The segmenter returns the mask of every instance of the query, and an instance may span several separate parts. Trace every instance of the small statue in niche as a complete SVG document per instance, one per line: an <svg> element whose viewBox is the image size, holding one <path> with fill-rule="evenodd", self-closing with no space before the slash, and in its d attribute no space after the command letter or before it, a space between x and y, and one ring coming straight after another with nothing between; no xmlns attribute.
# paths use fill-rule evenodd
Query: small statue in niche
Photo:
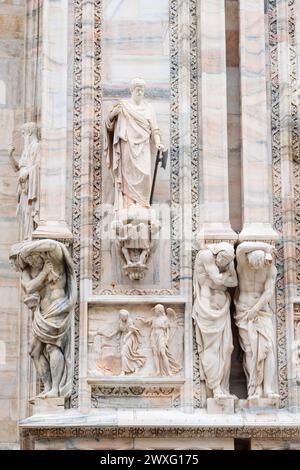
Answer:
<svg viewBox="0 0 300 470"><path fill-rule="evenodd" d="M275 250L272 245L261 242L243 242L238 246L236 255L237 259L237 268L239 283L239 287L236 292L235 301L236 310L235 319L239 332L240 345L244 352L244 368L247 378L248 398L258 398L262 397L277 398L275 379L276 375L275 328L272 319L273 314L272 301L274 295L277 271L275 265Z"/></svg>
<svg viewBox="0 0 300 470"><path fill-rule="evenodd" d="M231 300L227 288L237 286L237 277L234 266L234 248L227 242L207 245L207 248L199 251L196 258L194 272L194 294L193 315L196 331L196 338L200 361L200 377L216 399L233 397L229 391L229 379L233 344L231 327L230 308Z"/></svg>
<svg viewBox="0 0 300 470"><path fill-rule="evenodd" d="M72 379L71 348L71 320L77 297L77 288L72 259L66 247L57 241L44 239L39 241L25 242L13 246L10 258L16 268L22 272L21 285L25 293L24 302L32 312L33 318L31 328L32 332L29 353L33 360L38 375L44 386L44 390L38 397L49 398L69 395L71 391Z"/></svg>
<svg viewBox="0 0 300 470"><path fill-rule="evenodd" d="M133 320L132 320L128 311L122 308L119 313L119 324L117 330L108 335L100 331L97 332L95 336L99 335L107 338L111 338L119 334L120 336L121 374L121 376L132 374L145 365L146 357L140 354L139 350L141 343L141 334L138 328L134 324ZM98 355L102 354L100 349ZM94 343L95 345L96 338L95 337ZM93 349L95 352L95 347Z"/></svg>
<svg viewBox="0 0 300 470"><path fill-rule="evenodd" d="M151 251L155 234L159 231L159 224L155 217L154 212L150 210L154 181L151 189L151 161L154 147L157 151L157 157L154 180L156 176L157 166L159 162L166 168L167 151L161 159L160 155L164 150L153 107L144 98L146 82L138 77L131 81L131 98L127 100L122 100L115 105L110 112L106 121L105 150L107 164L112 173L114 184L114 203L115 219L112 225L119 250L125 261L124 270L131 280L143 279L144 273L147 268L146 263Z"/></svg>
<svg viewBox="0 0 300 470"><path fill-rule="evenodd" d="M38 139L38 132L36 123L30 122L23 125L22 129L22 133L24 140L24 148L19 162L14 157L15 146L11 145L8 150L11 164L14 170L19 173L17 191L17 203L18 201L17 213L21 229L21 235L23 240L31 240L33 232L37 226L38 222L39 206L39 176L40 154L40 145Z"/></svg>
<svg viewBox="0 0 300 470"><path fill-rule="evenodd" d="M175 311L171 308L167 308L167 315L163 305L157 304L153 309L155 316L149 319L140 317L137 319L151 327L150 340L154 363L155 371L154 376L169 376L174 375L181 371L182 368L170 352L170 343L172 338L170 334L172 328L182 326L182 323L177 319Z"/></svg>

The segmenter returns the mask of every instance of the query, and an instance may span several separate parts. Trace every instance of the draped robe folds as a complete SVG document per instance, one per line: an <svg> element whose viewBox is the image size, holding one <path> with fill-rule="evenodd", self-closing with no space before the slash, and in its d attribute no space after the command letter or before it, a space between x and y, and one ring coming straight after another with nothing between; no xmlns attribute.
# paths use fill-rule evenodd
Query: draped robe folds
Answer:
<svg viewBox="0 0 300 470"><path fill-rule="evenodd" d="M263 385L264 373L264 364L268 353L272 351L275 357L275 346L273 338L274 334L274 328L272 320L272 314L269 305L258 312L255 319L251 320L246 319L248 316L249 306L244 306L237 302L236 307L235 321L239 331L240 344L243 351L251 354L252 358L250 371L248 370L244 355L244 370L248 380L248 395L253 395L257 387Z"/></svg>
<svg viewBox="0 0 300 470"><path fill-rule="evenodd" d="M132 203L136 203L144 207L149 207L151 187L151 155L152 151L151 146L155 132L158 132L154 110L151 105L145 102L140 107L136 107L129 101L124 101L119 102L122 110L113 122L107 120L106 125L106 144L105 149L107 165L111 170L113 175L115 186L115 194L114 209L117 211L127 207Z"/></svg>
<svg viewBox="0 0 300 470"><path fill-rule="evenodd" d="M170 324L168 318L164 316L165 317L153 317L151 327L150 342L152 349L157 351L158 356L160 356L161 351L164 351L168 360L170 370L174 374L178 373L182 369L180 365L173 356L169 349L170 329ZM168 375L168 371L165 369L164 365L160 359L160 370L163 375Z"/></svg>
<svg viewBox="0 0 300 470"><path fill-rule="evenodd" d="M32 142L23 152L19 162L19 177L17 189L17 200L18 202L17 213L23 232L23 238L26 239L30 238L35 227L38 223L38 218L39 204L38 200L39 182L39 142Z"/></svg>
<svg viewBox="0 0 300 470"><path fill-rule="evenodd" d="M53 300L46 309L41 309L39 305L35 308L32 326L32 333L39 341L45 344L50 344L60 348L64 356L64 372L59 387L60 396L64 396L70 392L72 381L72 369L70 349L71 343L71 324L72 314L77 298L77 289L75 275L71 257L66 248L63 244L58 242L63 252L63 260L66 270L66 281L65 294L63 298ZM44 350L45 357L49 362L49 356L46 350Z"/></svg>
<svg viewBox="0 0 300 470"><path fill-rule="evenodd" d="M205 304L201 298L201 287L195 279L195 297L193 309L193 317L196 328L196 338L200 360L200 379L206 382L208 388L212 390L219 386L225 391L229 391L230 360L233 349L230 312L230 297L228 292L219 291L224 300L223 306L217 309L209 307ZM212 292L219 293L215 288Z"/></svg>
<svg viewBox="0 0 300 470"><path fill-rule="evenodd" d="M122 367L122 371L126 373L134 373L136 370L144 365L146 361L146 357L140 354L138 350L140 346L141 340L141 335L138 329L132 325L128 325L127 327L121 330L121 353Z"/></svg>

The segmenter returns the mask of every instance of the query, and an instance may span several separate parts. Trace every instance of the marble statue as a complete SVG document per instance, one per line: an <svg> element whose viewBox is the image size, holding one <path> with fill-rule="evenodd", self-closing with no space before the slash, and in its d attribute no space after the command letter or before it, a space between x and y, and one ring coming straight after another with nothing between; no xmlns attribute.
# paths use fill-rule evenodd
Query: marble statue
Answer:
<svg viewBox="0 0 300 470"><path fill-rule="evenodd" d="M131 319L130 314L127 310L121 309L119 313L119 324L117 330L108 335L100 331L97 332L96 335L104 336L107 338L111 338L119 333L120 337L121 374L122 376L132 374L142 367L143 367L146 361L146 357L140 354L139 350L141 343L141 334L138 328L134 324L133 320Z"/></svg>
<svg viewBox="0 0 300 470"><path fill-rule="evenodd" d="M13 262L16 268L22 272L21 284L25 295L24 302L32 312L33 316L31 328L32 334L29 353L33 360L37 373L44 385L44 390L38 397L47 398L65 396L69 393L72 379L72 373L70 351L72 313L77 299L77 288L72 259L67 249L62 243L52 240L44 240L24 242L13 247L10 258Z"/></svg>
<svg viewBox="0 0 300 470"><path fill-rule="evenodd" d="M37 125L32 121L23 125L22 129L22 133L24 141L24 148L19 162L14 157L15 146L11 145L8 150L11 164L14 170L19 173L17 191L17 198L18 204L17 209L17 213L20 223L22 239L27 240L31 239L32 234L38 223L39 203L39 176L40 154L40 145L38 139Z"/></svg>
<svg viewBox="0 0 300 470"><path fill-rule="evenodd" d="M111 171L114 179L115 190L114 207L117 211L135 204L144 207L150 207L151 177L151 147L152 143L159 151L165 149L161 142L160 131L158 127L154 110L150 103L144 100L145 87L146 85L145 81L139 78L135 78L131 83L131 98L128 100L121 100L111 110L106 121L106 144L105 148L107 164Z"/></svg>
<svg viewBox="0 0 300 470"><path fill-rule="evenodd" d="M247 377L248 393L248 398L277 398L275 381L276 373L275 332L275 327L272 319L273 315L272 301L274 297L277 271L275 265L275 250L272 245L261 242L243 242L238 247L236 252L239 287L236 292L235 299L236 312L235 319L239 332L240 345L244 352L244 369Z"/></svg>
<svg viewBox="0 0 300 470"><path fill-rule="evenodd" d="M151 104L144 100L146 82L139 77L131 81L131 98L127 100L122 100L115 104L107 118L105 126L105 151L107 164L112 173L114 184L114 206L115 218L112 227L118 251L125 262L124 271L131 280L140 280L144 278L144 274L147 267L147 262L154 244L154 238L160 227L150 208L151 184L151 162L155 149L161 153L164 149L154 110Z"/></svg>
<svg viewBox="0 0 300 470"><path fill-rule="evenodd" d="M206 386L216 399L233 397L229 392L229 379L233 344L231 327L230 308L231 300L227 288L237 286L237 277L234 266L234 248L226 242L207 245L206 249L199 250L196 258L194 272L194 295L193 314L200 362L200 377L205 382Z"/></svg>
<svg viewBox="0 0 300 470"><path fill-rule="evenodd" d="M153 357L155 371L154 376L169 376L177 374L182 368L170 352L171 328L179 326L180 324L173 309L167 307L167 314L163 305L157 304L153 309L155 316L148 318L137 317L139 318L137 319L151 327L150 341Z"/></svg>

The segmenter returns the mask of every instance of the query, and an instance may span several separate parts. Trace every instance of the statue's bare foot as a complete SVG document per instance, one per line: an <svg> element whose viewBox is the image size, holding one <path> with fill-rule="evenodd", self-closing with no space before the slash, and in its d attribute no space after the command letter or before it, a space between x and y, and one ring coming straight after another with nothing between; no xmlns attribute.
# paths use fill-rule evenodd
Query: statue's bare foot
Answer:
<svg viewBox="0 0 300 470"><path fill-rule="evenodd" d="M257 392L256 392L253 394L248 396L249 401L250 400L254 399L258 399L261 398L261 394Z"/></svg>
<svg viewBox="0 0 300 470"><path fill-rule="evenodd" d="M46 398L46 395L52 390L49 388L45 389L44 391L37 395L37 398Z"/></svg>
<svg viewBox="0 0 300 470"><path fill-rule="evenodd" d="M40 392L42 393L38 394L36 398L46 398L46 393L49 393L47 392Z"/></svg>
<svg viewBox="0 0 300 470"><path fill-rule="evenodd" d="M278 399L279 397L279 395L273 392L266 392L266 397L270 399Z"/></svg>
<svg viewBox="0 0 300 470"><path fill-rule="evenodd" d="M260 385L255 388L253 393L247 397L249 398L247 399L257 399L262 398L263 394L262 386Z"/></svg>
<svg viewBox="0 0 300 470"><path fill-rule="evenodd" d="M223 391L221 387L217 387L217 388L213 390L213 397L216 399L223 399L228 398L228 394Z"/></svg>
<svg viewBox="0 0 300 470"><path fill-rule="evenodd" d="M58 390L54 389L52 389L46 393L44 397L45 398L58 398L59 396Z"/></svg>
<svg viewBox="0 0 300 470"><path fill-rule="evenodd" d="M235 399L236 401L237 397L237 396L228 392L225 392L227 397L228 398Z"/></svg>

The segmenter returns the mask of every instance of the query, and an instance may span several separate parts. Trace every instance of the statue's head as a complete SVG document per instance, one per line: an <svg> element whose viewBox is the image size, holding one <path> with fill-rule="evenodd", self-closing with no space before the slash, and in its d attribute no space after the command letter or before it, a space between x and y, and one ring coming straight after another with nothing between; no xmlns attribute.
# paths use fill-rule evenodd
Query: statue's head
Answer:
<svg viewBox="0 0 300 470"><path fill-rule="evenodd" d="M154 311L157 316L164 316L165 314L165 309L163 305L162 304L158 304L154 307Z"/></svg>
<svg viewBox="0 0 300 470"><path fill-rule="evenodd" d="M230 243L226 242L221 242L219 243L207 245L210 250L215 256L215 262L219 269L223 269L225 268L234 260L235 254L233 246Z"/></svg>
<svg viewBox="0 0 300 470"><path fill-rule="evenodd" d="M22 133L23 137L34 136L36 136L38 139L38 128L36 123L34 122L28 122L23 125L21 129L22 129Z"/></svg>
<svg viewBox="0 0 300 470"><path fill-rule="evenodd" d="M221 251L217 254L216 259L216 263L219 268L224 268L230 264L233 261L234 257L232 255L225 251Z"/></svg>
<svg viewBox="0 0 300 470"><path fill-rule="evenodd" d="M44 265L44 260L42 256L38 253L31 253L25 256L27 257L24 257L23 255L24 261L24 262L30 266L31 267L42 270Z"/></svg>
<svg viewBox="0 0 300 470"><path fill-rule="evenodd" d="M143 79L139 78L136 78L131 81L131 85L130 88L131 94L134 100L139 101L141 101L144 97L146 85L146 83Z"/></svg>
<svg viewBox="0 0 300 470"><path fill-rule="evenodd" d="M247 260L250 268L256 270L262 269L267 263L268 265L268 260L266 260L266 255L265 251L261 250L255 250L247 254Z"/></svg>
<svg viewBox="0 0 300 470"><path fill-rule="evenodd" d="M129 317L129 312L127 310L123 309L121 309L120 312L120 319L123 321L127 321Z"/></svg>

